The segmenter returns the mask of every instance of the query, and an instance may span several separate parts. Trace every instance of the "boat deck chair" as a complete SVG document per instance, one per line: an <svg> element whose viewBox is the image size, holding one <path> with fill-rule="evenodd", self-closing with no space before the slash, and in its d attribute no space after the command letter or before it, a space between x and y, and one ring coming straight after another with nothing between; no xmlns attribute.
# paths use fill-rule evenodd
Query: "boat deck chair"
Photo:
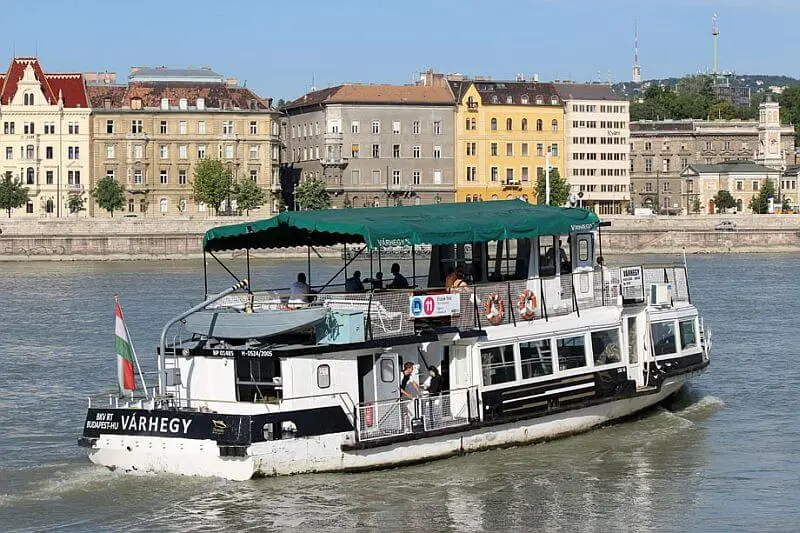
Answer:
<svg viewBox="0 0 800 533"><path fill-rule="evenodd" d="M403 320L403 312L394 312L387 310L381 302L374 299L371 302L367 299L359 299L349 298L344 295L338 295L331 297L325 297L323 305L333 310L353 310L362 311L365 315L369 314L370 321L373 327L377 325L383 332L391 334L397 334L402 330Z"/></svg>

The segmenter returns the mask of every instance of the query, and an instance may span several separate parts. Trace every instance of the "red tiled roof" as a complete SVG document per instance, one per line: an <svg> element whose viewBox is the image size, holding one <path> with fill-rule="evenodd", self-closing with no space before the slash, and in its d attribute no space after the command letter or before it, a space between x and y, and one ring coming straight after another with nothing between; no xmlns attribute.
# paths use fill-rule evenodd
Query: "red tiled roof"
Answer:
<svg viewBox="0 0 800 533"><path fill-rule="evenodd" d="M2 79L2 90L0 90L0 104L8 104L16 93L18 82L22 79L26 67L30 64L34 71L34 75L41 85L42 90L49 104L56 105L60 93L65 107L88 107L88 99L83 76L79 73L44 73L37 58L13 58L6 74Z"/></svg>
<svg viewBox="0 0 800 533"><path fill-rule="evenodd" d="M129 108L133 99L142 99L142 109L160 109L162 98L168 98L170 106L178 107L181 99L186 99L189 106L195 106L198 98L203 98L207 109L222 109L224 104L226 109L257 110L262 111L270 109L269 100L260 98L249 89L242 87L231 87L223 83L157 82L132 82L125 86L89 85L88 91L92 107L101 109L105 107L105 101L109 98L112 109Z"/></svg>
<svg viewBox="0 0 800 533"><path fill-rule="evenodd" d="M430 104L437 105L454 103L452 94L448 87L415 85L357 84L346 84L311 92L287 104L286 109L293 109L323 103L350 103L373 104L405 104L409 105L420 104Z"/></svg>

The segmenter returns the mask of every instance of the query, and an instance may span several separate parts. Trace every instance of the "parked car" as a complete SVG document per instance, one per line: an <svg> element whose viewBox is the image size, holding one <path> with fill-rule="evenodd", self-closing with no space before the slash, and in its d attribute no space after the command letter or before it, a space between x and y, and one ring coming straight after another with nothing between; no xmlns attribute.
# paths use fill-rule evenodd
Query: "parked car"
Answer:
<svg viewBox="0 0 800 533"><path fill-rule="evenodd" d="M736 231L737 227L736 223L732 221L723 221L715 226L715 230L720 231Z"/></svg>

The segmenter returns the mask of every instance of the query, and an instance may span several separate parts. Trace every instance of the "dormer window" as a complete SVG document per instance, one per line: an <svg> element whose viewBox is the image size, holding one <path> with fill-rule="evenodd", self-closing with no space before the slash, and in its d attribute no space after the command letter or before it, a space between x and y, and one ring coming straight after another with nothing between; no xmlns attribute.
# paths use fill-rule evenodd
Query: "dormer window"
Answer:
<svg viewBox="0 0 800 533"><path fill-rule="evenodd" d="M521 98L521 102L523 105L527 105L529 102L528 95L522 95Z"/></svg>
<svg viewBox="0 0 800 533"><path fill-rule="evenodd" d="M142 108L142 102L141 98L133 98L131 101L131 108L135 110L138 110Z"/></svg>
<svg viewBox="0 0 800 533"><path fill-rule="evenodd" d="M104 109L111 109L111 103L112 103L110 98L104 98Z"/></svg>
<svg viewBox="0 0 800 533"><path fill-rule="evenodd" d="M537 95L535 101L536 105L542 105L543 103L543 98L541 95Z"/></svg>
<svg viewBox="0 0 800 533"><path fill-rule="evenodd" d="M162 110L168 110L169 108L169 99L167 98L162 98L161 100L161 104L160 106Z"/></svg>
<svg viewBox="0 0 800 533"><path fill-rule="evenodd" d="M182 110L186 110L187 108L187 99L185 98L181 98L179 101L179 109Z"/></svg>
<svg viewBox="0 0 800 533"><path fill-rule="evenodd" d="M498 97L496 95L492 95L492 102L493 104L497 104L498 102Z"/></svg>
<svg viewBox="0 0 800 533"><path fill-rule="evenodd" d="M198 110L203 110L205 107L205 103L204 98L197 98L196 102L196 106Z"/></svg>
<svg viewBox="0 0 800 533"><path fill-rule="evenodd" d="M509 96L511 95L507 96L506 101L507 104L513 104L513 96Z"/></svg>
<svg viewBox="0 0 800 533"><path fill-rule="evenodd" d="M23 96L23 101L24 105L29 106L35 105L34 104L34 95L31 93L25 93Z"/></svg>
<svg viewBox="0 0 800 533"><path fill-rule="evenodd" d="M552 96L551 99L551 105L558 105L559 103L558 97L554 96Z"/></svg>

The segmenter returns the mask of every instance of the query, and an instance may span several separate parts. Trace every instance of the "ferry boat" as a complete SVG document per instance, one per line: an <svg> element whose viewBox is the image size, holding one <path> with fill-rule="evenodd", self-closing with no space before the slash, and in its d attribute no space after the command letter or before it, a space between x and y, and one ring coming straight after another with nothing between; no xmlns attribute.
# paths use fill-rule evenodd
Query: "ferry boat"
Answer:
<svg viewBox="0 0 800 533"><path fill-rule="evenodd" d="M709 364L711 338L691 301L686 265L631 265L613 269L602 264L602 223L594 213L581 209L531 205L517 200L478 203L288 212L269 219L210 229L203 239L205 261L219 261L218 252L245 250L247 273L224 267L236 283L211 296L205 275L205 300L165 324L158 348L158 388L151 394L133 399L91 397L80 443L93 463L125 471L150 471L245 480L253 477L314 472L357 471L422 462L497 447L532 443L585 431L634 414L666 399ZM351 254L346 254L342 269L333 278L301 295L286 288L254 291L250 282L250 251L301 245L308 248L307 282L311 282L311 252L315 247L359 244L361 253L369 256L370 280L391 269L381 255L382 243L400 240L412 247L430 245L428 272L417 272L414 261L400 277L384 276L385 286L345 293L341 281L352 277ZM464 274L453 284L455 269Z"/></svg>

